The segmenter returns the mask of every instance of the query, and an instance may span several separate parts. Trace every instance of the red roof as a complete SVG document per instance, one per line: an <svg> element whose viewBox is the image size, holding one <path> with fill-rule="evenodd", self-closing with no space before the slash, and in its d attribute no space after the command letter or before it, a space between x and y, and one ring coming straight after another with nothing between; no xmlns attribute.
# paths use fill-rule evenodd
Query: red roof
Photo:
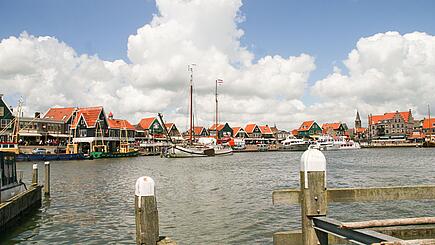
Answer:
<svg viewBox="0 0 435 245"><path fill-rule="evenodd" d="M340 128L341 124L342 123L325 123L322 125L322 129L329 129L338 130Z"/></svg>
<svg viewBox="0 0 435 245"><path fill-rule="evenodd" d="M429 119L424 119L423 122L423 127L424 129L435 128L435 118L431 118L429 123Z"/></svg>
<svg viewBox="0 0 435 245"><path fill-rule="evenodd" d="M245 127L245 132L249 133L253 133L254 129L258 126L255 124L247 124Z"/></svg>
<svg viewBox="0 0 435 245"><path fill-rule="evenodd" d="M97 121L99 116L103 111L103 107L101 106L97 106L99 107L95 107L79 108L79 109L75 118L71 126L73 128L75 128L80 118L83 117L88 127L95 127Z"/></svg>
<svg viewBox="0 0 435 245"><path fill-rule="evenodd" d="M145 118L141 119L141 122L140 120L139 124L144 130L150 129L151 126L154 121L157 120L155 117L151 117L149 118Z"/></svg>
<svg viewBox="0 0 435 245"><path fill-rule="evenodd" d="M314 123L314 120L310 120L312 121L306 121L302 123L298 130L299 131L306 131L310 129Z"/></svg>
<svg viewBox="0 0 435 245"><path fill-rule="evenodd" d="M402 118L403 118L405 122L408 122L409 117L410 113L410 111L405 111L407 112L392 112L386 113L383 115L373 115L368 117L370 118L371 116L371 124L376 124L384 120L388 120L393 119L396 114L399 113Z"/></svg>
<svg viewBox="0 0 435 245"><path fill-rule="evenodd" d="M116 129L120 129L135 130L135 127L128 122L127 120L119 119L108 119L108 122L109 128Z"/></svg>
<svg viewBox="0 0 435 245"><path fill-rule="evenodd" d="M262 134L273 134L273 133L269 126L265 125L267 126L259 126L260 130Z"/></svg>
<svg viewBox="0 0 435 245"><path fill-rule="evenodd" d="M73 113L75 108L71 107L67 108L51 108L45 113L44 118L47 119L51 119L59 121L63 121L65 122L69 120Z"/></svg>
<svg viewBox="0 0 435 245"><path fill-rule="evenodd" d="M219 131L223 129L225 125L223 124L218 124L217 129ZM216 130L216 124L214 124L208 129L213 131Z"/></svg>
<svg viewBox="0 0 435 245"><path fill-rule="evenodd" d="M355 129L356 133L364 133L366 130L366 128L357 128Z"/></svg>
<svg viewBox="0 0 435 245"><path fill-rule="evenodd" d="M233 135L235 135L243 128L239 127L235 127L231 128L233 129Z"/></svg>
<svg viewBox="0 0 435 245"><path fill-rule="evenodd" d="M201 134L204 129L205 131L205 128L201 126L197 126L193 128L193 131L195 135L200 135Z"/></svg>
<svg viewBox="0 0 435 245"><path fill-rule="evenodd" d="M172 130L170 129L176 124L173 123L165 123L165 126L168 131Z"/></svg>
<svg viewBox="0 0 435 245"><path fill-rule="evenodd" d="M297 136L298 134L298 129L295 129L291 131L291 133L293 136Z"/></svg>

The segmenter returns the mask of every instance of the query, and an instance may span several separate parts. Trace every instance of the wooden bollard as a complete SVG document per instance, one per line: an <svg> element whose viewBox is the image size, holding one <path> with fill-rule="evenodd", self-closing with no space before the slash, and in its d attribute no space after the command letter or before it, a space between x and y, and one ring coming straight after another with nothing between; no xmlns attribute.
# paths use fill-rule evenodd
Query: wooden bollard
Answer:
<svg viewBox="0 0 435 245"><path fill-rule="evenodd" d="M38 185L38 164L36 163L34 163L32 169L32 185Z"/></svg>
<svg viewBox="0 0 435 245"><path fill-rule="evenodd" d="M47 196L51 195L50 194L50 162L46 161L44 165L45 165L45 169L44 180L45 180L44 185L44 194Z"/></svg>
<svg viewBox="0 0 435 245"><path fill-rule="evenodd" d="M326 159L321 151L314 149L309 149L301 156L301 165L300 176L302 223L302 240L304 245L311 245L320 244L311 220L313 217L326 216L327 209L326 182ZM322 241L326 237L321 237Z"/></svg>
<svg viewBox="0 0 435 245"><path fill-rule="evenodd" d="M155 183L153 179L149 177L145 176L137 179L136 183L135 194L135 207L136 229L136 244L155 245L159 239L159 225L157 205L155 194Z"/></svg>

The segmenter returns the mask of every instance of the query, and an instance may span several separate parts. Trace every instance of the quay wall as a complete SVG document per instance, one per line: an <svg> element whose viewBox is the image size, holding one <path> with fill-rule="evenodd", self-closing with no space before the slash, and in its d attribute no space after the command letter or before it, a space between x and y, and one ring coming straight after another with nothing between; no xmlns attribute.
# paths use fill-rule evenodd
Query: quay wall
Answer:
<svg viewBox="0 0 435 245"><path fill-rule="evenodd" d="M0 204L0 232L2 232L9 227L14 224L18 221L26 214L32 210L40 207L42 198L42 186L38 185L36 186L31 186L27 191L23 192L12 198L7 201Z"/></svg>

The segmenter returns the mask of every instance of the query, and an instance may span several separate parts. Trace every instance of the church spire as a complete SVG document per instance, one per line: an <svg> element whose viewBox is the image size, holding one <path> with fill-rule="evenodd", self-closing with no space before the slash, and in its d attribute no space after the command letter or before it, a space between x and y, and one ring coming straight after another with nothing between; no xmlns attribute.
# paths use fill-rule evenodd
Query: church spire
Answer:
<svg viewBox="0 0 435 245"><path fill-rule="evenodd" d="M361 121L360 116L358 110L357 110L355 122L355 128L361 128Z"/></svg>

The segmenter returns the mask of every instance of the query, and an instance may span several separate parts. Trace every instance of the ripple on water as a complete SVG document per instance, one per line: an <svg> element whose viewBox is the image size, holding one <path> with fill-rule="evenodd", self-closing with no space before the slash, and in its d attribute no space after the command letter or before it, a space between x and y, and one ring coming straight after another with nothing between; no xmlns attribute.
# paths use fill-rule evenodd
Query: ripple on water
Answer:
<svg viewBox="0 0 435 245"><path fill-rule="evenodd" d="M44 205L37 214L28 219L18 228L0 240L1 244L29 243L38 244L133 244L135 237L134 202L134 185L137 178L144 175L152 176L156 182L161 232L183 244L272 244L272 232L300 227L300 209L294 206L272 206L271 194L274 189L299 187L299 160L302 152L270 152L266 153L236 154L229 157L223 157L196 159L163 159L159 157L142 157L126 159L108 159L89 161L52 162L52 197L44 201ZM355 151L326 152L328 186L334 187L379 186L431 184L435 176L434 160L435 153L432 149L375 149ZM402 201L398 202L375 203L330 204L329 216L345 221L392 217L434 216L433 203L429 201ZM29 183L31 175L31 163L18 163L18 168L24 171Z"/></svg>

